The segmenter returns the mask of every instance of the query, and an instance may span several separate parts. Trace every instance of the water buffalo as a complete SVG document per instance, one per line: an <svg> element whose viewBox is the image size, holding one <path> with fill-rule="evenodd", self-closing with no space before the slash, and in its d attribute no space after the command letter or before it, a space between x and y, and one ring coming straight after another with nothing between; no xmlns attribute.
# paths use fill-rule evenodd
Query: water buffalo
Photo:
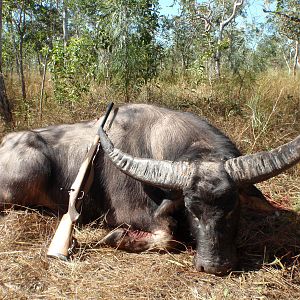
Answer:
<svg viewBox="0 0 300 300"><path fill-rule="evenodd" d="M154 248L173 247L176 240L185 240L191 236L196 244L195 266L197 270L220 275L225 274L236 266L236 254L235 239L239 217L240 199L265 202L264 196L252 185L277 175L300 160L300 135L292 141L272 151L243 156L229 138L202 118L191 113L175 111L146 104L128 104L115 109L109 118L104 131L101 132L101 146L94 162L94 180L83 206L82 221L86 222L104 215L104 222L111 228L116 228L100 242L130 251L141 251ZM14 206L45 206L57 212L65 212L68 202L68 192L86 152L93 140L101 120L67 125L61 125L9 134L4 138L0 147L0 208Z"/></svg>

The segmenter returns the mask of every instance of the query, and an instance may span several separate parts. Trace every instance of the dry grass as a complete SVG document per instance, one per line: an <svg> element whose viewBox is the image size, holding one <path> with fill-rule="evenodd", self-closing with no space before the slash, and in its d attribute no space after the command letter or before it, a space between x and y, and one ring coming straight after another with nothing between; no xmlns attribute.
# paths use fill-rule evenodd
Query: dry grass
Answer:
<svg viewBox="0 0 300 300"><path fill-rule="evenodd" d="M295 209L291 211L281 210L278 214L266 215L247 208L243 209L238 237L239 271L222 278L194 271L192 262L193 251L166 254L152 253L133 254L109 248L98 248L97 243L105 233L104 229L88 226L75 232L81 246L70 263L47 258L45 254L58 220L33 211L9 211L0 218L0 299L213 299L300 299L300 217L295 211L300 209L300 178L298 165L288 172L259 185L262 191L283 208ZM240 148L247 152L269 149L299 134L300 81L272 73L263 76L252 86L247 87L234 85L228 81L218 86L203 85L192 88L184 83L175 85L160 83L147 88L136 97L135 102L152 102L183 110L189 110L206 116L236 141ZM51 87L48 86L48 97L45 102L43 119L39 121L37 105L39 90L38 86L39 76L28 78L30 90L29 110L25 111L20 104L20 93L16 81L12 81L8 89L10 98L14 98L14 114L18 121L16 125L17 129L69 122L96 117L104 109L104 99L117 101L107 88L93 86L88 97L73 107L62 107L51 101ZM0 127L0 134L6 130Z"/></svg>
<svg viewBox="0 0 300 300"><path fill-rule="evenodd" d="M300 299L300 217L292 212L282 212L277 215L264 215L244 208L243 212L238 240L241 272L235 272L223 278L196 272L192 265L193 251L187 251L179 254L171 253L164 254L154 253L133 254L108 248L98 248L95 243L105 235L105 230L88 226L75 233L81 246L71 262L67 263L58 260L47 258L45 254L58 220L30 211L10 211L0 219L0 232L1 236L0 247L0 299L7 299Z"/></svg>

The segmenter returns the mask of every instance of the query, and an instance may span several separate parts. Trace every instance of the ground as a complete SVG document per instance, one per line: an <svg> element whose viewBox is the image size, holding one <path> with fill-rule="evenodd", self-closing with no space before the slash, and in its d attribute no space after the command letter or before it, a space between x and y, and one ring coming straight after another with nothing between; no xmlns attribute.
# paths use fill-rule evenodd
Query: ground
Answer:
<svg viewBox="0 0 300 300"><path fill-rule="evenodd" d="M181 299L203 299L208 300L231 299L300 299L300 217L297 212L300 208L300 163L291 170L258 185L266 196L279 207L277 213L266 214L243 207L238 240L239 270L223 277L196 272L193 266L193 252L190 248L181 253L152 253L133 254L109 248L102 248L96 243L107 233L104 229L88 226L75 232L81 247L69 263L46 257L46 252L58 222L56 218L43 215L32 210L18 211L9 211L0 218L0 299ZM232 89L225 86L211 94L211 87L207 86L191 89L185 86L155 86L151 91L152 101L158 104L182 110L188 110L205 116L234 140L244 153L251 153L270 149L286 142L297 136L300 132L299 109L299 81L292 81L290 77L283 77L281 72L278 76L264 76L250 89L240 90L235 81ZM83 101L71 110L61 105L55 105L50 100L45 104L43 119L39 121L38 115L34 113L35 101L25 118L15 112L15 117L19 116L14 130L71 122L97 117L107 104L97 101L107 97L97 89L94 96L90 101ZM0 127L0 137L8 130ZM146 102L141 92L140 102ZM117 97L111 94L111 99L116 102ZM10 99L14 98L11 92Z"/></svg>
<svg viewBox="0 0 300 300"><path fill-rule="evenodd" d="M106 232L104 229L95 228L91 225L75 232L81 247L69 263L46 257L46 252L58 222L56 218L43 215L38 212L29 210L21 211L9 211L0 219L0 299L195 299L300 299L300 216L294 212L282 209L290 203L290 199L299 193L300 182L296 171L281 175L267 183L260 184L261 189L268 195L271 189L274 195L269 195L279 204L282 199L280 208L276 214L264 214L247 208L243 208L238 241L240 264L240 271L234 272L225 277L221 277L197 272L192 265L193 250L189 249L181 253L159 253L151 252L139 254L128 253L115 249L99 247L97 243Z"/></svg>

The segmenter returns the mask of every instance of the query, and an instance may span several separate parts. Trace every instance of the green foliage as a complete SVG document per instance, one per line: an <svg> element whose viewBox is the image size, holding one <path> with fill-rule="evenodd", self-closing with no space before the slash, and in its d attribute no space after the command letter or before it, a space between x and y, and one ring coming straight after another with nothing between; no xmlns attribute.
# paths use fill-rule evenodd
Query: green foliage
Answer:
<svg viewBox="0 0 300 300"><path fill-rule="evenodd" d="M50 55L50 68L54 87L55 99L61 103L67 103L71 104L79 100L82 95L83 94L88 92L91 82L95 78L96 62L96 55L93 43L88 37L82 37L80 38L71 38L65 50L62 43L63 42L54 42Z"/></svg>
<svg viewBox="0 0 300 300"><path fill-rule="evenodd" d="M158 52L158 48L155 40L155 36L158 25L158 14L157 7L158 1L154 1L144 0L140 1L118 0L112 1L107 11L108 15L107 30L107 36L111 46L110 64L112 72L114 76L112 83L120 87L125 92L127 101L130 97L130 90L148 82L156 75Z"/></svg>
<svg viewBox="0 0 300 300"><path fill-rule="evenodd" d="M36 72L42 77L43 65L48 57L50 65L49 72L52 79L55 98L60 103L73 104L91 91L91 86L102 85L111 90L116 91L128 101L154 83L165 81L170 83L183 82L190 84L195 88L209 81L212 85L229 77L234 79L240 90L249 85L259 74L270 68L285 68L291 65L290 44L283 34L283 30L294 36L298 34L299 0L273 0L276 10L271 14L272 30L263 31L263 25L255 23L252 28L248 24L243 26L233 18L221 34L219 25L232 14L234 0L195 1L176 1L180 8L178 15L170 17L160 15L159 0L67 0L69 42L64 50L63 43L62 16L63 8L62 1L51 0L35 1L4 0L3 55L3 64L5 74L19 70L20 58L19 40L23 39L23 60L25 73ZM216 78L217 62L220 62L222 78ZM246 9L246 5L238 10L237 17L244 16ZM275 28L280 30L280 35L274 32ZM235 104L236 100L227 100Z"/></svg>
<svg viewBox="0 0 300 300"><path fill-rule="evenodd" d="M280 32L285 35L291 40L300 41L300 4L299 0L275 0L276 5L276 9L273 13L273 18Z"/></svg>
<svg viewBox="0 0 300 300"><path fill-rule="evenodd" d="M31 46L36 52L39 52L45 45L52 46L52 41L54 36L62 32L60 24L60 20L59 13L56 7L53 7L50 2L49 6L46 4L39 4L35 3L31 8L30 15L31 13L31 18L28 19L26 26L26 31L27 33L25 37L24 42Z"/></svg>

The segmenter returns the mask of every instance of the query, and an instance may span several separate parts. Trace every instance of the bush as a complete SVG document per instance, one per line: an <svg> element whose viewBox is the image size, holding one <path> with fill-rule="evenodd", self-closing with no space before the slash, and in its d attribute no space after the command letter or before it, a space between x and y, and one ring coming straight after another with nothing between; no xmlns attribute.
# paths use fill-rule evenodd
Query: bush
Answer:
<svg viewBox="0 0 300 300"><path fill-rule="evenodd" d="M61 104L66 103L72 104L80 99L83 94L88 93L91 83L95 77L96 65L97 67L96 58L96 53L92 41L87 37L83 37L79 38L71 38L65 50L62 43L63 42L56 42L51 52L50 67L54 88L55 99Z"/></svg>

